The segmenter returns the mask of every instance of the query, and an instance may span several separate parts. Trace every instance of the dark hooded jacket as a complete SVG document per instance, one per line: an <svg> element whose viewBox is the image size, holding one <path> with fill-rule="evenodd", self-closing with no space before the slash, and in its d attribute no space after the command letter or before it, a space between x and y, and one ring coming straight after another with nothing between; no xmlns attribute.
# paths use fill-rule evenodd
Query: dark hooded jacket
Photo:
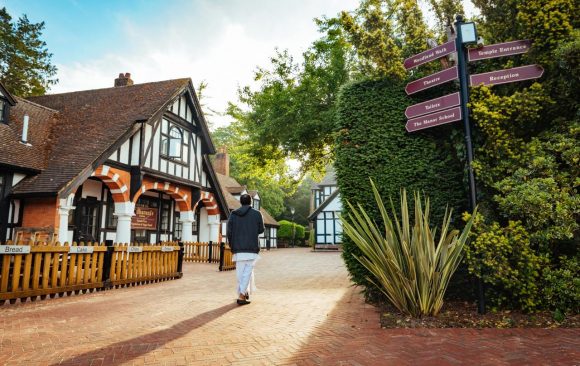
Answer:
<svg viewBox="0 0 580 366"><path fill-rule="evenodd" d="M227 228L227 235L228 241L233 253L257 253L260 251L259 240L259 234L263 233L265 229L263 219L261 213L253 208L249 205L244 205L231 213L229 218Z"/></svg>

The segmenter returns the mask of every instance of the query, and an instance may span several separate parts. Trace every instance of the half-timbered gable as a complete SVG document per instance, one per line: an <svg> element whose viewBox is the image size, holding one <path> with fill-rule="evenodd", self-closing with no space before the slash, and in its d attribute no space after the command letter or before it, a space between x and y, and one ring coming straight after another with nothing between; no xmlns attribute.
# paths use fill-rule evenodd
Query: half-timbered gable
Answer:
<svg viewBox="0 0 580 366"><path fill-rule="evenodd" d="M315 248L336 248L338 244L342 243L342 226L339 217L342 210L342 205L333 169L329 168L325 176L320 183L313 185L311 192L311 212L308 219L311 223L311 230L314 230Z"/></svg>
<svg viewBox="0 0 580 366"><path fill-rule="evenodd" d="M202 112L190 79L180 79L134 85L129 74L121 74L115 81L116 87L35 97L24 102L53 112L58 123L41 125L53 127L44 135L51 148L46 149L46 162L10 190L11 201L23 200L27 202L25 213L41 206L32 202L41 198L52 203L38 210L44 212L49 222L44 229L55 234L61 241L80 240L110 240L118 242L140 241L151 242L177 240L192 241L203 237L213 241L219 241L219 224L230 215L224 198L208 158L215 150ZM6 132L0 131L0 139L16 140ZM40 118L32 114L33 126L39 125ZM22 222L21 231L33 230ZM42 142L36 142L31 150L37 148Z"/></svg>

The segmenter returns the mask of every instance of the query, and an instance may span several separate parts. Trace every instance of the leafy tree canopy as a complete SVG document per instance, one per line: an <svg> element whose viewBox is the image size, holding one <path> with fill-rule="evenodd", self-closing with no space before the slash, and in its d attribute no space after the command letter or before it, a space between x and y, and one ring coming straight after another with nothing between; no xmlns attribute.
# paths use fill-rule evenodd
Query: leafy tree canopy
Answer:
<svg viewBox="0 0 580 366"><path fill-rule="evenodd" d="M45 94L50 87L58 82L54 77L57 71L57 67L51 64L52 54L48 52L45 42L41 38L45 23L31 23L25 14L15 22L4 7L0 11L0 80L11 93L23 97Z"/></svg>

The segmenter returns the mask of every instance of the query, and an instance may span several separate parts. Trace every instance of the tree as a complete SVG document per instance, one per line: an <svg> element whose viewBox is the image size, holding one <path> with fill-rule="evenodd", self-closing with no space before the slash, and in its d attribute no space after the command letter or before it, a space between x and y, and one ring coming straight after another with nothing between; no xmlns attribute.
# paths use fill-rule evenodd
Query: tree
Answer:
<svg viewBox="0 0 580 366"><path fill-rule="evenodd" d="M300 160L304 172L310 169L322 169L331 158L332 133L334 128L336 95L341 85L349 80L352 67L352 53L348 46L336 19L317 19L317 23L324 36L312 44L310 48L305 52L301 63L296 63L287 51L276 50L268 68L259 68L255 73L255 80L261 84L256 91L247 86L239 89L239 105L232 104L228 114L241 123L248 134L249 140L253 145L252 153L257 157L267 157L274 149L285 157Z"/></svg>
<svg viewBox="0 0 580 366"><path fill-rule="evenodd" d="M0 80L10 92L21 97L43 95L50 87L58 82L54 77L57 71L57 67L51 64L52 54L47 51L46 44L41 38L45 23L31 23L25 14L19 18L17 22L13 22L5 7L0 10Z"/></svg>
<svg viewBox="0 0 580 366"><path fill-rule="evenodd" d="M293 180L288 173L288 168L283 157L279 153L272 151L268 158L258 159L252 155L251 150L253 145L248 142L248 137L247 133L240 124L234 122L230 126L218 128L211 134L216 146L226 146L230 159L230 176L234 177L240 184L245 185L250 189L257 190L261 198L262 206L271 214L275 217L281 214L284 209L284 199L288 191L291 191L294 184Z"/></svg>

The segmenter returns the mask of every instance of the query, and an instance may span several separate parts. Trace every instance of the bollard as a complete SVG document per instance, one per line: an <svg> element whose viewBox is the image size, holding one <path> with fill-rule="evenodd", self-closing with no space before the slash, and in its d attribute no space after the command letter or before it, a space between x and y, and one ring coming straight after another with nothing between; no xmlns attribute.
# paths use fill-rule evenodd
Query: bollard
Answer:
<svg viewBox="0 0 580 366"><path fill-rule="evenodd" d="M112 261L114 254L114 248L112 239L106 241L107 246L107 250L105 253L103 265L103 289L109 289L113 287L111 281L110 276Z"/></svg>
<svg viewBox="0 0 580 366"><path fill-rule="evenodd" d="M222 242L220 244L220 258L219 267L219 271L223 271L224 262L225 258L224 259L225 251L225 244L226 243Z"/></svg>
<svg viewBox="0 0 580 366"><path fill-rule="evenodd" d="M266 248L268 252L271 248L271 244L270 239L267 239L266 242Z"/></svg>
<svg viewBox="0 0 580 366"><path fill-rule="evenodd" d="M177 270L178 274L178 278L181 278L183 275L182 266L183 268L184 252L184 243L180 241L178 243L179 247L178 257Z"/></svg>
<svg viewBox="0 0 580 366"><path fill-rule="evenodd" d="M213 242L211 241L209 241L208 246L209 246L208 251L208 262L211 263L212 261L212 256Z"/></svg>

